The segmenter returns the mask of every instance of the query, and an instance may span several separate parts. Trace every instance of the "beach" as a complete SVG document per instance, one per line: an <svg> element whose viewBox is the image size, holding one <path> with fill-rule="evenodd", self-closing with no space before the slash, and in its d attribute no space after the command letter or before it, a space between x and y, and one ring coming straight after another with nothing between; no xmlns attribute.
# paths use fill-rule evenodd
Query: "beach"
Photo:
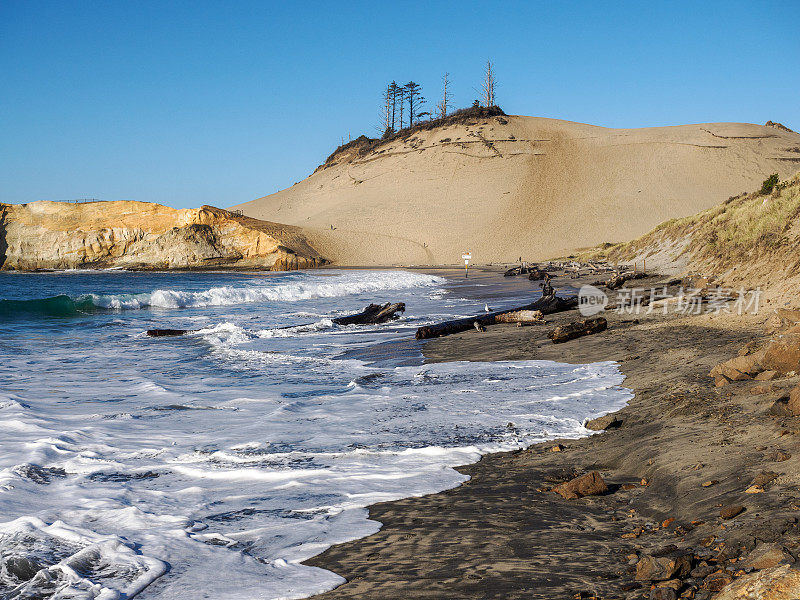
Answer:
<svg viewBox="0 0 800 600"><path fill-rule="evenodd" d="M562 440L560 451L552 451L555 442L542 443L521 451L488 455L479 462L458 469L471 479L457 488L437 494L370 506L370 517L383 523L381 531L367 538L334 547L306 563L342 574L348 582L319 598L648 598L650 583L635 580L635 564L652 552L689 549L706 557L715 572L720 565L732 567L759 542L778 542L791 552L797 552L798 458L792 455L799 430L795 419L767 414L775 399L786 395L799 378L789 377L765 384L745 380L717 388L708 373L715 365L732 357L745 343L766 339L763 323L771 312L768 304L759 315L618 314L607 311L609 327L606 332L556 345L544 337L552 326L579 318L575 311L547 316L548 326L495 325L483 333L472 331L427 341L423 350L427 361L547 360L574 363L617 361L635 397L617 415L620 427L579 440ZM608 494L567 501L549 490L557 482L596 469L610 486ZM744 493L761 473L778 475L763 493ZM746 509L733 520L721 519L720 509L737 504ZM696 598L711 597L700 577ZM576 287L582 280L555 279ZM660 280L656 278L640 282L646 288Z"/></svg>
<svg viewBox="0 0 800 600"><path fill-rule="evenodd" d="M128 272L116 270L0 274L0 321L5 329L0 365L0 426L4 451L0 457L0 550L7 566L0 573L0 589L25 597L57 593L78 595L97 588L105 596L183 599L203 597L234 599L309 597L345 582L339 574L301 564L330 546L377 532L381 524L368 518L367 505L453 489L468 478L451 467L478 461L483 454L524 448L541 440L586 434L581 422L624 406L630 395L614 362L580 365L536 361L424 363L423 344L413 338L418 327L453 318L526 303L539 294L536 283L525 278L505 280L494 270L464 278L458 271L324 269L292 272ZM339 317L360 313L368 303L404 302L402 318L372 325L338 324ZM152 338L149 330L168 330L182 334ZM46 335L48 352L39 348Z"/></svg>

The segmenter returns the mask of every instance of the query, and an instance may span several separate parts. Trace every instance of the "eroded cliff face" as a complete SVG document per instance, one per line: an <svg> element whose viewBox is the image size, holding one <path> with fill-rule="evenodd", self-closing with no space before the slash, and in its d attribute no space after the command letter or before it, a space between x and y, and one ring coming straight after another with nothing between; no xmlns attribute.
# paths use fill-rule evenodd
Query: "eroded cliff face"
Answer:
<svg viewBox="0 0 800 600"><path fill-rule="evenodd" d="M77 204L44 201L18 205L0 204L0 269L25 271L48 269L97 268L164 269L237 267L282 270L316 267L326 262L309 244L299 227L287 226L242 216L209 206L193 209L174 209L157 204L131 201L97 202Z"/></svg>

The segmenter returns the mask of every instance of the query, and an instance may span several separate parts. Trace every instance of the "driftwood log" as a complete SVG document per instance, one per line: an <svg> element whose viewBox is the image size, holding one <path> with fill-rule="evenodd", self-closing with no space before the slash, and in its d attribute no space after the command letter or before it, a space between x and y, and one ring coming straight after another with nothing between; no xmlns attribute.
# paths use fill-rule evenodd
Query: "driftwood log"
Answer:
<svg viewBox="0 0 800 600"><path fill-rule="evenodd" d="M362 313L335 318L331 320L338 325L362 324L376 324L399 318L398 314L405 311L405 303L387 303L382 305L372 304L368 305ZM169 337L182 335L198 330L172 329L152 329L147 331L146 335L152 337ZM279 329L290 329L304 326L302 324L283 327Z"/></svg>
<svg viewBox="0 0 800 600"><path fill-rule="evenodd" d="M627 281L649 277L648 274L641 272L629 272L615 275L606 281L595 282L594 285L603 285L610 290L620 289Z"/></svg>
<svg viewBox="0 0 800 600"><path fill-rule="evenodd" d="M191 330L177 329L150 329L152 330L147 330L146 335L152 337L165 337L178 336L183 335L189 332Z"/></svg>
<svg viewBox="0 0 800 600"><path fill-rule="evenodd" d="M399 318L397 313L401 313L405 311L405 303L387 303L382 305L374 304L370 304L361 313L332 319L333 323L340 325L363 324L373 324L382 323Z"/></svg>
<svg viewBox="0 0 800 600"><path fill-rule="evenodd" d="M540 310L518 310L497 315L495 319L495 323L516 323L529 324L544 323L543 314Z"/></svg>
<svg viewBox="0 0 800 600"><path fill-rule="evenodd" d="M561 343L584 336L600 332L607 329L607 320L603 317L595 317L559 326L549 333L548 336L554 343Z"/></svg>
<svg viewBox="0 0 800 600"><path fill-rule="evenodd" d="M548 272L544 270L537 268L529 269L529 274L528 279L534 281L538 281L544 279Z"/></svg>
<svg viewBox="0 0 800 600"><path fill-rule="evenodd" d="M437 324L420 327L416 333L416 339L426 339L444 336L469 330L478 326L484 327L502 322L498 318L505 314L523 311L539 311L544 315L572 309L577 307L578 303L577 295L566 298L562 298L552 295L543 297L528 305L512 309L452 320Z"/></svg>

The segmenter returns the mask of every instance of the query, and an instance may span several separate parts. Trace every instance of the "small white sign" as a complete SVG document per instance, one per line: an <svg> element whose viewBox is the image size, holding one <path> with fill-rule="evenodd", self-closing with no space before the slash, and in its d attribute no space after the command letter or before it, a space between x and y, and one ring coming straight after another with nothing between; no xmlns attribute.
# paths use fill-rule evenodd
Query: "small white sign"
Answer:
<svg viewBox="0 0 800 600"><path fill-rule="evenodd" d="M462 254L462 259L464 259L466 265L467 264L468 264L472 257L471 253L467 252L467 253Z"/></svg>

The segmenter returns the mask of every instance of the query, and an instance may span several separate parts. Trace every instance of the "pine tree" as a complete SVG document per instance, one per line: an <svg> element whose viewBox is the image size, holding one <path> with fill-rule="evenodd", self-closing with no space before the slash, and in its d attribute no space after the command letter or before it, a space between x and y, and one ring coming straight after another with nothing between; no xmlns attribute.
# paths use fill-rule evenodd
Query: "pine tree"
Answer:
<svg viewBox="0 0 800 600"><path fill-rule="evenodd" d="M423 114L419 112L419 110L426 100L421 94L421 86L413 81L410 81L404 86L405 96L408 101L409 109L409 126L413 126L415 120Z"/></svg>

